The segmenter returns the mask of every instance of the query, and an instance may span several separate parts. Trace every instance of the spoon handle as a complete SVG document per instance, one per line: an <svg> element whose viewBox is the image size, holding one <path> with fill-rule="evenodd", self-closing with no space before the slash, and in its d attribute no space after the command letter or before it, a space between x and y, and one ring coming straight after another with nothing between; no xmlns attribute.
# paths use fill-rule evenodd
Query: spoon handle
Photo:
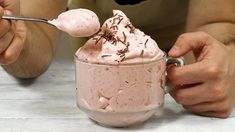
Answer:
<svg viewBox="0 0 235 132"><path fill-rule="evenodd" d="M40 22L52 25L53 24L49 23L47 19L39 18L30 17L20 16L14 16L4 15L3 14L2 19L13 20L18 20L29 21Z"/></svg>

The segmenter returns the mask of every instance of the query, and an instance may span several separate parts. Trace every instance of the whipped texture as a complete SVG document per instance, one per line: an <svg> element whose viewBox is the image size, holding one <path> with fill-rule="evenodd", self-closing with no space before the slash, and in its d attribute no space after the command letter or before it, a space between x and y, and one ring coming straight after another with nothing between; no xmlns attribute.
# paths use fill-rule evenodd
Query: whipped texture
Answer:
<svg viewBox="0 0 235 132"><path fill-rule="evenodd" d="M100 25L99 20L96 14L89 10L80 8L78 9L74 9L61 13L58 17L58 18L48 22L55 26L59 29L63 31L68 33L70 35L76 37L87 37L92 35L97 32L100 28Z"/></svg>
<svg viewBox="0 0 235 132"><path fill-rule="evenodd" d="M86 44L77 51L76 55L78 59L86 62L93 63L115 64L134 63L153 61L163 57L164 54L157 44L152 38L133 26L131 22L123 12L119 10L113 10L113 17L106 20L101 28L100 32L89 40L88 40Z"/></svg>

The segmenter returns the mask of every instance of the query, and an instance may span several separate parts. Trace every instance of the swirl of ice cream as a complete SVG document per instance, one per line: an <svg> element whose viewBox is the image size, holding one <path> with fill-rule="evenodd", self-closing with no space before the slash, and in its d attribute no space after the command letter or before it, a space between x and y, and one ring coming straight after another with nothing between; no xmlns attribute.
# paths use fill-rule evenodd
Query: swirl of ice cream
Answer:
<svg viewBox="0 0 235 132"><path fill-rule="evenodd" d="M159 48L157 44L151 37L147 35L143 32L135 28L127 17L122 11L118 10L113 10L113 17L107 19L101 28L101 30L99 33L89 40L88 40L86 44L75 53L79 60L91 63L117 64L126 64L153 61L163 57L164 53Z"/></svg>
<svg viewBox="0 0 235 132"><path fill-rule="evenodd" d="M58 17L58 18L48 22L54 25L59 29L66 32L72 36L77 37L85 37L90 36L97 32L100 28L100 24L99 19L95 13L89 10L79 8L81 9L74 9L61 13Z"/></svg>

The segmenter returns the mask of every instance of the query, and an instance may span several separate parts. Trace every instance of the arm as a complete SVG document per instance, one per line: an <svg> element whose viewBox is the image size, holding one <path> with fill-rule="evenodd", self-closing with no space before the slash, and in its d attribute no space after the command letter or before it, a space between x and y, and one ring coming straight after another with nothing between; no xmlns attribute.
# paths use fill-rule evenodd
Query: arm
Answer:
<svg viewBox="0 0 235 132"><path fill-rule="evenodd" d="M175 43L175 44L168 54L173 57L179 57L191 51L193 52L196 59L195 63L190 64L180 67L173 67L169 68L168 73L169 80L174 84L176 88L172 90L171 94L176 101L186 109L200 115L224 118L229 116L234 106L235 102L235 54L234 52L235 48L234 44L235 36L235 0L229 0L223 1L219 0L191 0L189 6L188 20L187 27L187 31L192 33L187 33L180 36ZM201 32L194 32L196 31L203 31Z"/></svg>
<svg viewBox="0 0 235 132"><path fill-rule="evenodd" d="M23 42L23 47L19 56L13 54L9 56L10 52L15 52L12 50L8 49L1 57L0 61L4 62L3 68L9 73L16 77L23 78L31 78L36 77L45 71L48 67L51 62L57 46L57 42L59 35L59 31L52 26L40 23L24 22L20 22L16 22L16 34L22 35L21 38L22 41L18 41L18 45ZM20 0L21 15L28 16L38 17L50 19L56 18L61 11L65 11L67 3L67 0Z"/></svg>
<svg viewBox="0 0 235 132"><path fill-rule="evenodd" d="M203 31L211 35L211 36L224 43L229 43L234 41L235 39L235 5L235 1L233 0L225 0L227 1L219 0L190 0L189 7L188 15L187 26L186 30L189 32L194 31Z"/></svg>

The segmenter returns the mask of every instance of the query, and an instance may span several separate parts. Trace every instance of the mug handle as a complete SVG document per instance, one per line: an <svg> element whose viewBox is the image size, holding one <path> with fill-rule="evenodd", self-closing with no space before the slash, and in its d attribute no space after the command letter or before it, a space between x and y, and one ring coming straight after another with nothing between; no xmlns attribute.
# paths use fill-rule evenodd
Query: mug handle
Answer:
<svg viewBox="0 0 235 132"><path fill-rule="evenodd" d="M184 57L175 58L167 57L166 64L166 66L173 65L178 66L176 67L181 66L185 65L185 61Z"/></svg>
<svg viewBox="0 0 235 132"><path fill-rule="evenodd" d="M175 58L167 57L166 62L166 66L168 66L173 65L177 67L181 67L181 66L185 65L185 61L184 57ZM168 93L172 90L173 87L172 84L168 83L167 83L164 90L166 95ZM167 71L166 74L165 76L167 76Z"/></svg>

